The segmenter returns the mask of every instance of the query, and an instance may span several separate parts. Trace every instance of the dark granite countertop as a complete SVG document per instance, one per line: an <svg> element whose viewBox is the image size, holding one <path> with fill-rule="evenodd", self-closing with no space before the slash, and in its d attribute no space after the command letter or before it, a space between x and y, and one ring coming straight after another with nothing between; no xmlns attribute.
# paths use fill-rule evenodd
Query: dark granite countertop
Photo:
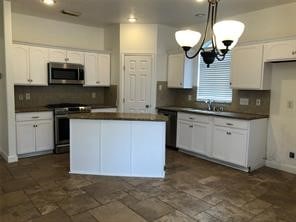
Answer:
<svg viewBox="0 0 296 222"><path fill-rule="evenodd" d="M82 119L101 120L119 120L138 121L155 121L159 122L166 121L168 120L166 116L162 115L154 114L150 114L130 113L80 113L78 114L72 114L68 115L70 119Z"/></svg>
<svg viewBox="0 0 296 222"><path fill-rule="evenodd" d="M42 107L31 107L21 108L17 108L15 109L15 113L19 113L34 112L39 112L54 111L52 110L54 109L50 108L44 106L40 106Z"/></svg>
<svg viewBox="0 0 296 222"><path fill-rule="evenodd" d="M236 119L247 120L251 120L269 118L269 116L268 115L252 114L243 113L233 112L219 112L204 110L196 109L192 108L176 107L170 106L166 106L168 107L157 107L158 110L174 111L179 112L191 113L195 114L208 115L220 117L231 118Z"/></svg>
<svg viewBox="0 0 296 222"><path fill-rule="evenodd" d="M45 106L41 106L39 107L30 107L20 108L16 108L15 111L17 113L36 112L42 112L49 111L53 111L53 109L51 108L49 108ZM90 105L92 109L98 109L113 108L117 108L117 106L106 105L94 104L90 104L89 107Z"/></svg>
<svg viewBox="0 0 296 222"><path fill-rule="evenodd" d="M91 108L94 109L98 109L113 108L117 108L117 106L115 105L102 105L94 104L90 104Z"/></svg>

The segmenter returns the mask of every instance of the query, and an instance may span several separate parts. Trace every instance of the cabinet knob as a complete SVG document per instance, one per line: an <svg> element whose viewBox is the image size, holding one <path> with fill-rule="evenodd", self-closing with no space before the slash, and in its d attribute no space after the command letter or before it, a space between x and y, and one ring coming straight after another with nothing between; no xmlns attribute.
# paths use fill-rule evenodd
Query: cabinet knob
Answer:
<svg viewBox="0 0 296 222"><path fill-rule="evenodd" d="M97 84L100 84L100 81L96 81Z"/></svg>
<svg viewBox="0 0 296 222"><path fill-rule="evenodd" d="M191 128L193 128L193 125L188 126Z"/></svg>
<svg viewBox="0 0 296 222"><path fill-rule="evenodd" d="M180 87L181 86L184 84L180 83Z"/></svg>
<svg viewBox="0 0 296 222"><path fill-rule="evenodd" d="M65 61L69 61L69 58L65 58Z"/></svg>
<svg viewBox="0 0 296 222"><path fill-rule="evenodd" d="M232 133L228 131L226 134L229 135L233 134Z"/></svg>

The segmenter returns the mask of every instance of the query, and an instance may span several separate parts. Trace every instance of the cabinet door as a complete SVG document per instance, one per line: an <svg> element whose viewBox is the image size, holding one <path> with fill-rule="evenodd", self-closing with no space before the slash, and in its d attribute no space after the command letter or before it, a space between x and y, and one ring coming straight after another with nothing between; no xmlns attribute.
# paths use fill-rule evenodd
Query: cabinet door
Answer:
<svg viewBox="0 0 296 222"><path fill-rule="evenodd" d="M84 63L84 54L83 52L73 51L67 51L67 59L66 59L68 63L81 64L83 65Z"/></svg>
<svg viewBox="0 0 296 222"><path fill-rule="evenodd" d="M183 88L183 84L184 66L184 55L182 54L174 54L168 56L168 87L171 88Z"/></svg>
<svg viewBox="0 0 296 222"><path fill-rule="evenodd" d="M232 129L228 131L227 139L228 143L228 149L226 155L226 160L231 163L246 167L247 166L246 162L247 158L247 144L248 132L249 131L245 130Z"/></svg>
<svg viewBox="0 0 296 222"><path fill-rule="evenodd" d="M264 72L263 71L263 45L253 45L251 46L237 47L233 50L232 54L231 71L231 84L232 88L239 89L263 89L263 76Z"/></svg>
<svg viewBox="0 0 296 222"><path fill-rule="evenodd" d="M205 155L209 154L208 153L210 148L211 136L211 127L209 123L193 123L193 124L192 149L193 152Z"/></svg>
<svg viewBox="0 0 296 222"><path fill-rule="evenodd" d="M99 78L98 61L98 55L95 53L85 53L85 86L98 86L99 84Z"/></svg>
<svg viewBox="0 0 296 222"><path fill-rule="evenodd" d="M67 54L66 50L56 49L49 49L49 58L50 62L55 62L64 63L66 62Z"/></svg>
<svg viewBox="0 0 296 222"><path fill-rule="evenodd" d="M25 154L35 152L35 122L33 121L26 121L24 122L18 122L16 123L16 127L17 147L17 153L20 154Z"/></svg>
<svg viewBox="0 0 296 222"><path fill-rule="evenodd" d="M228 139L229 139L227 134L228 130L227 129L223 127L219 127L215 126L214 128L213 135L213 139L212 156L215 158L219 160L227 161L227 157L226 156L228 147L227 146L229 142L225 141ZM230 142L231 144L231 141Z"/></svg>
<svg viewBox="0 0 296 222"><path fill-rule="evenodd" d="M98 57L98 62L99 80L99 85L104 86L110 86L110 55L108 54L99 54Z"/></svg>
<svg viewBox="0 0 296 222"><path fill-rule="evenodd" d="M264 60L265 62L276 61L282 61L287 60L296 59L296 41L294 40L290 40L292 41L286 41L271 43L264 45Z"/></svg>
<svg viewBox="0 0 296 222"><path fill-rule="evenodd" d="M233 129L225 127L220 127L216 126L214 129L213 150L213 157L217 159L221 160L238 165L242 166L246 166L247 152L247 145L248 131L246 130Z"/></svg>
<svg viewBox="0 0 296 222"><path fill-rule="evenodd" d="M178 121L177 126L177 147L178 147L185 150L192 151L192 138L193 124L189 122L185 121Z"/></svg>
<svg viewBox="0 0 296 222"><path fill-rule="evenodd" d="M32 85L48 85L47 71L48 55L48 50L47 48L35 47L30 47L29 52L29 66L31 82Z"/></svg>
<svg viewBox="0 0 296 222"><path fill-rule="evenodd" d="M9 59L9 63L12 69L12 73L14 78L14 84L22 85L26 85L30 84L29 67L29 48L30 47L21 45L13 44L11 50L11 55Z"/></svg>
<svg viewBox="0 0 296 222"><path fill-rule="evenodd" d="M53 150L53 141L54 143L53 134L53 120L44 120L36 122L36 151L42 151L49 150Z"/></svg>

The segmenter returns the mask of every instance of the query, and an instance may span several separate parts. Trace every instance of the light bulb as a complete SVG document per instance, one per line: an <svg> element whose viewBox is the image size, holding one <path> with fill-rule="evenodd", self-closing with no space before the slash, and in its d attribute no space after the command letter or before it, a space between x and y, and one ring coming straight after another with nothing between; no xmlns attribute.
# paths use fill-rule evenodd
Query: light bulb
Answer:
<svg viewBox="0 0 296 222"><path fill-rule="evenodd" d="M42 0L43 3L50 6L54 5L56 2L55 0Z"/></svg>

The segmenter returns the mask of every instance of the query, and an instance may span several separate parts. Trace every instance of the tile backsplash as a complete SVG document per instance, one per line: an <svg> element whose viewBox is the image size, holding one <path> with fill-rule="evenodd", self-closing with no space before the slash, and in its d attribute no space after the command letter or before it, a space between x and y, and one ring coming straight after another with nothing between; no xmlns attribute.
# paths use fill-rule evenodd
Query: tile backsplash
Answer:
<svg viewBox="0 0 296 222"><path fill-rule="evenodd" d="M225 111L238 112L246 113L263 114L269 114L270 106L270 90L259 91L255 90L233 90L233 98L232 103L226 104L227 103L219 104L214 104L214 106L223 107ZM167 88L167 81L161 81L157 83L157 106L174 106L189 107L201 109L206 109L207 105L203 102L196 101L197 90L196 86L191 89L173 89ZM248 105L240 105L240 98L246 98L250 101ZM260 98L260 105L256 105L256 100ZM188 98L191 97L191 100Z"/></svg>
<svg viewBox="0 0 296 222"><path fill-rule="evenodd" d="M21 108L34 107L45 106L49 104L62 103L79 103L86 104L109 105L116 105L116 97L112 96L117 94L117 86L113 85L107 88L91 87L86 87L74 85L51 85L49 86L15 86L15 108ZM30 97L30 99L27 98Z"/></svg>

